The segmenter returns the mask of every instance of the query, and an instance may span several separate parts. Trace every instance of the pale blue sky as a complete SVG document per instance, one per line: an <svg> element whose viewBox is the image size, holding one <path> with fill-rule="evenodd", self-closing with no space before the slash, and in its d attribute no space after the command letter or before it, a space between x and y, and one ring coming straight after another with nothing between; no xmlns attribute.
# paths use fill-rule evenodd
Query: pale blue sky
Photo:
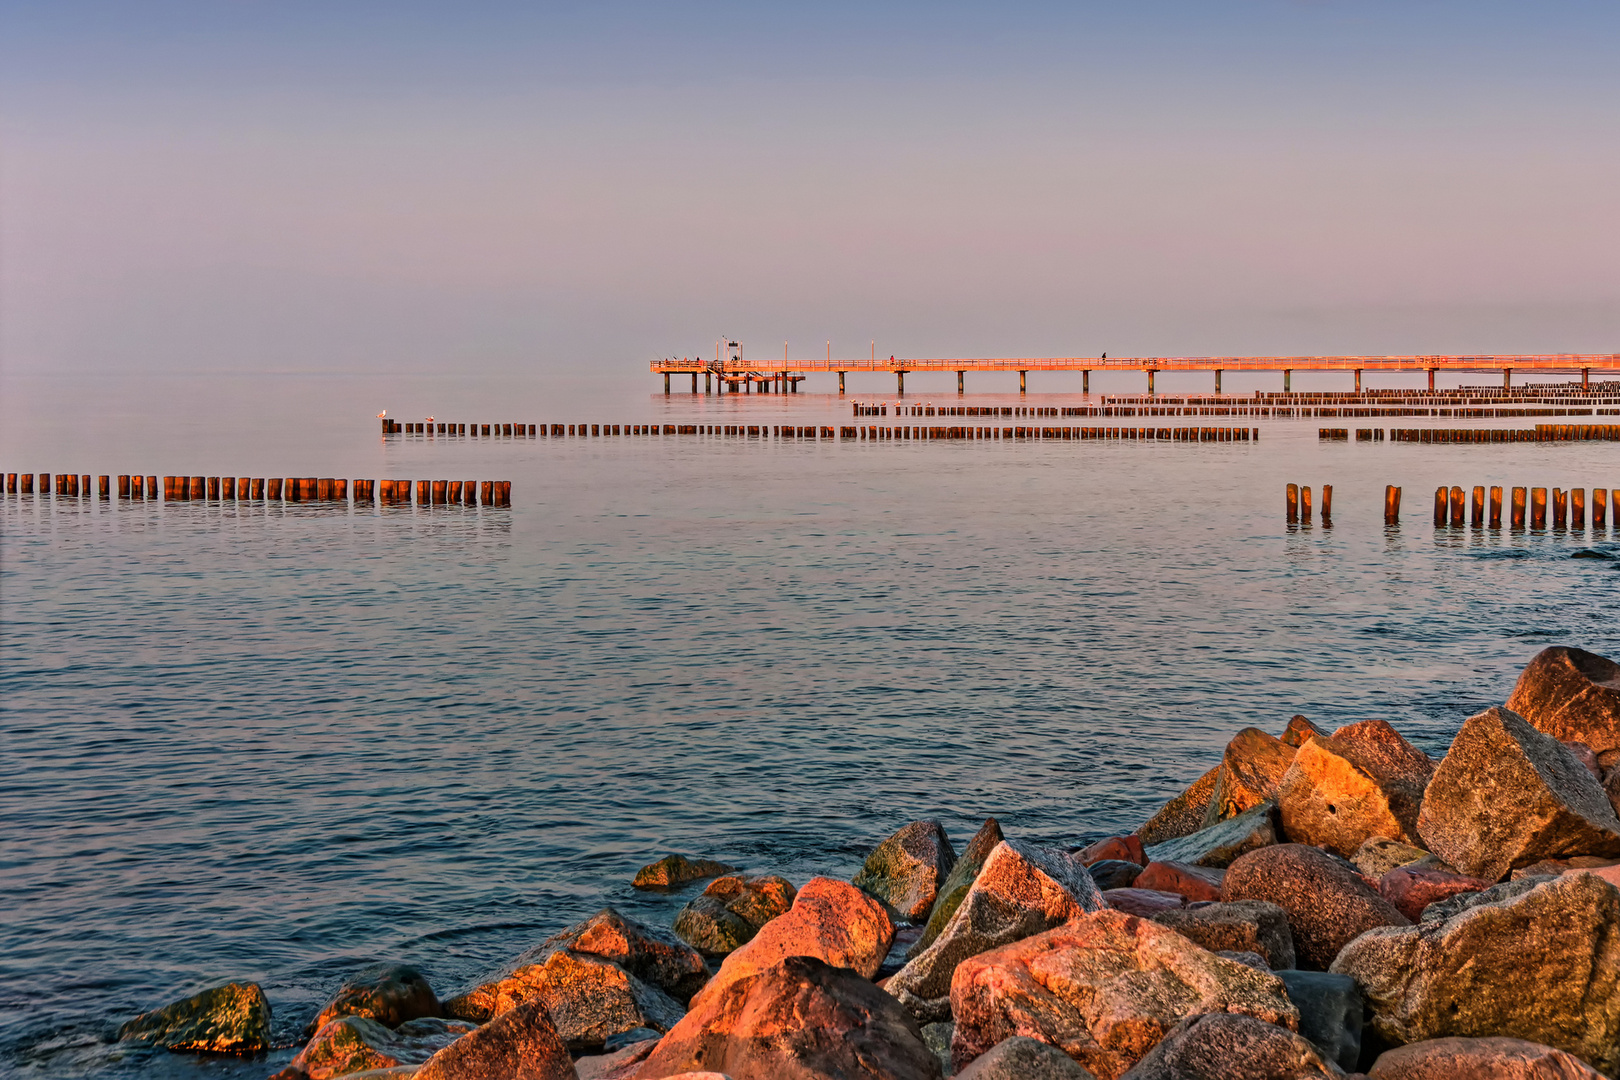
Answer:
<svg viewBox="0 0 1620 1080"><path fill-rule="evenodd" d="M1620 6L1613 3L734 4L67 3L0 3L0 361L8 370L614 368L708 348L718 333L734 334L764 354L868 351L909 355L1617 351L1620 341Z"/></svg>

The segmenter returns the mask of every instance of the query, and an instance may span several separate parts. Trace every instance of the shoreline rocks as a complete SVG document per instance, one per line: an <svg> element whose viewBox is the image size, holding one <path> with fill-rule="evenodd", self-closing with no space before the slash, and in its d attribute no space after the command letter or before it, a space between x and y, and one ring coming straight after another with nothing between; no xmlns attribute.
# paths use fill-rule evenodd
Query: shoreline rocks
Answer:
<svg viewBox="0 0 1620 1080"><path fill-rule="evenodd" d="M137 1016L120 1027L117 1033L117 1040L144 1043L171 1051L250 1056L270 1049L271 1007L261 987L255 983L229 983L199 993Z"/></svg>

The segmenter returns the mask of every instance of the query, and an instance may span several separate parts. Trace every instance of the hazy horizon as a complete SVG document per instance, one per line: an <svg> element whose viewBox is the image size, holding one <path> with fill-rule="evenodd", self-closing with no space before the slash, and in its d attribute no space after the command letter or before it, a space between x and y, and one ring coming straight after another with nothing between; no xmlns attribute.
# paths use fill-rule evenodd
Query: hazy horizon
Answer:
<svg viewBox="0 0 1620 1080"><path fill-rule="evenodd" d="M1209 5L826 6L450 5L0 4L0 367L7 371L578 370L582 376L634 373L651 357L707 352L726 333L757 355L845 354L989 355L1620 351L1620 77L1614 70L1620 10L1607 5L1254 3Z"/></svg>

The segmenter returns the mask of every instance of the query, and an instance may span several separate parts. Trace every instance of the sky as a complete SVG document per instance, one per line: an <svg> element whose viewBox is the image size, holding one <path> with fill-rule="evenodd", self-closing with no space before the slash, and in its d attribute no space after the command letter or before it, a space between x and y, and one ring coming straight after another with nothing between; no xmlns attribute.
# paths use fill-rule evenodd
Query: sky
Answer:
<svg viewBox="0 0 1620 1080"><path fill-rule="evenodd" d="M1620 3L1290 0L1102 3L508 3L0 0L0 371L484 371L643 369L647 359L711 351L721 335L741 340L750 354L920 356L1620 352Z"/></svg>

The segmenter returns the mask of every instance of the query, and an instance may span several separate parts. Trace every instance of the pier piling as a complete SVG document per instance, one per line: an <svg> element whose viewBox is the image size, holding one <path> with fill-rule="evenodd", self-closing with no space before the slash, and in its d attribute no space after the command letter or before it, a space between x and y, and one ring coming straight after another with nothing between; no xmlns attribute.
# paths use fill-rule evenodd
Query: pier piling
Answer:
<svg viewBox="0 0 1620 1080"><path fill-rule="evenodd" d="M1536 530L1544 530L1547 526L1547 488L1531 488L1531 529Z"/></svg>
<svg viewBox="0 0 1620 1080"><path fill-rule="evenodd" d="M1516 486L1511 490L1510 519L1510 528L1516 531L1522 531L1526 524L1526 500L1527 488Z"/></svg>
<svg viewBox="0 0 1620 1080"><path fill-rule="evenodd" d="M1398 525L1400 504L1401 488L1393 485L1386 485L1384 505L1384 524L1389 525Z"/></svg>
<svg viewBox="0 0 1620 1080"><path fill-rule="evenodd" d="M1288 524L1297 524L1299 515L1299 486L1294 483L1288 483L1286 489L1286 520Z"/></svg>
<svg viewBox="0 0 1620 1080"><path fill-rule="evenodd" d="M1502 524L1502 510L1503 490L1502 486L1491 486L1489 494L1490 503L1489 516L1489 528L1500 529Z"/></svg>

